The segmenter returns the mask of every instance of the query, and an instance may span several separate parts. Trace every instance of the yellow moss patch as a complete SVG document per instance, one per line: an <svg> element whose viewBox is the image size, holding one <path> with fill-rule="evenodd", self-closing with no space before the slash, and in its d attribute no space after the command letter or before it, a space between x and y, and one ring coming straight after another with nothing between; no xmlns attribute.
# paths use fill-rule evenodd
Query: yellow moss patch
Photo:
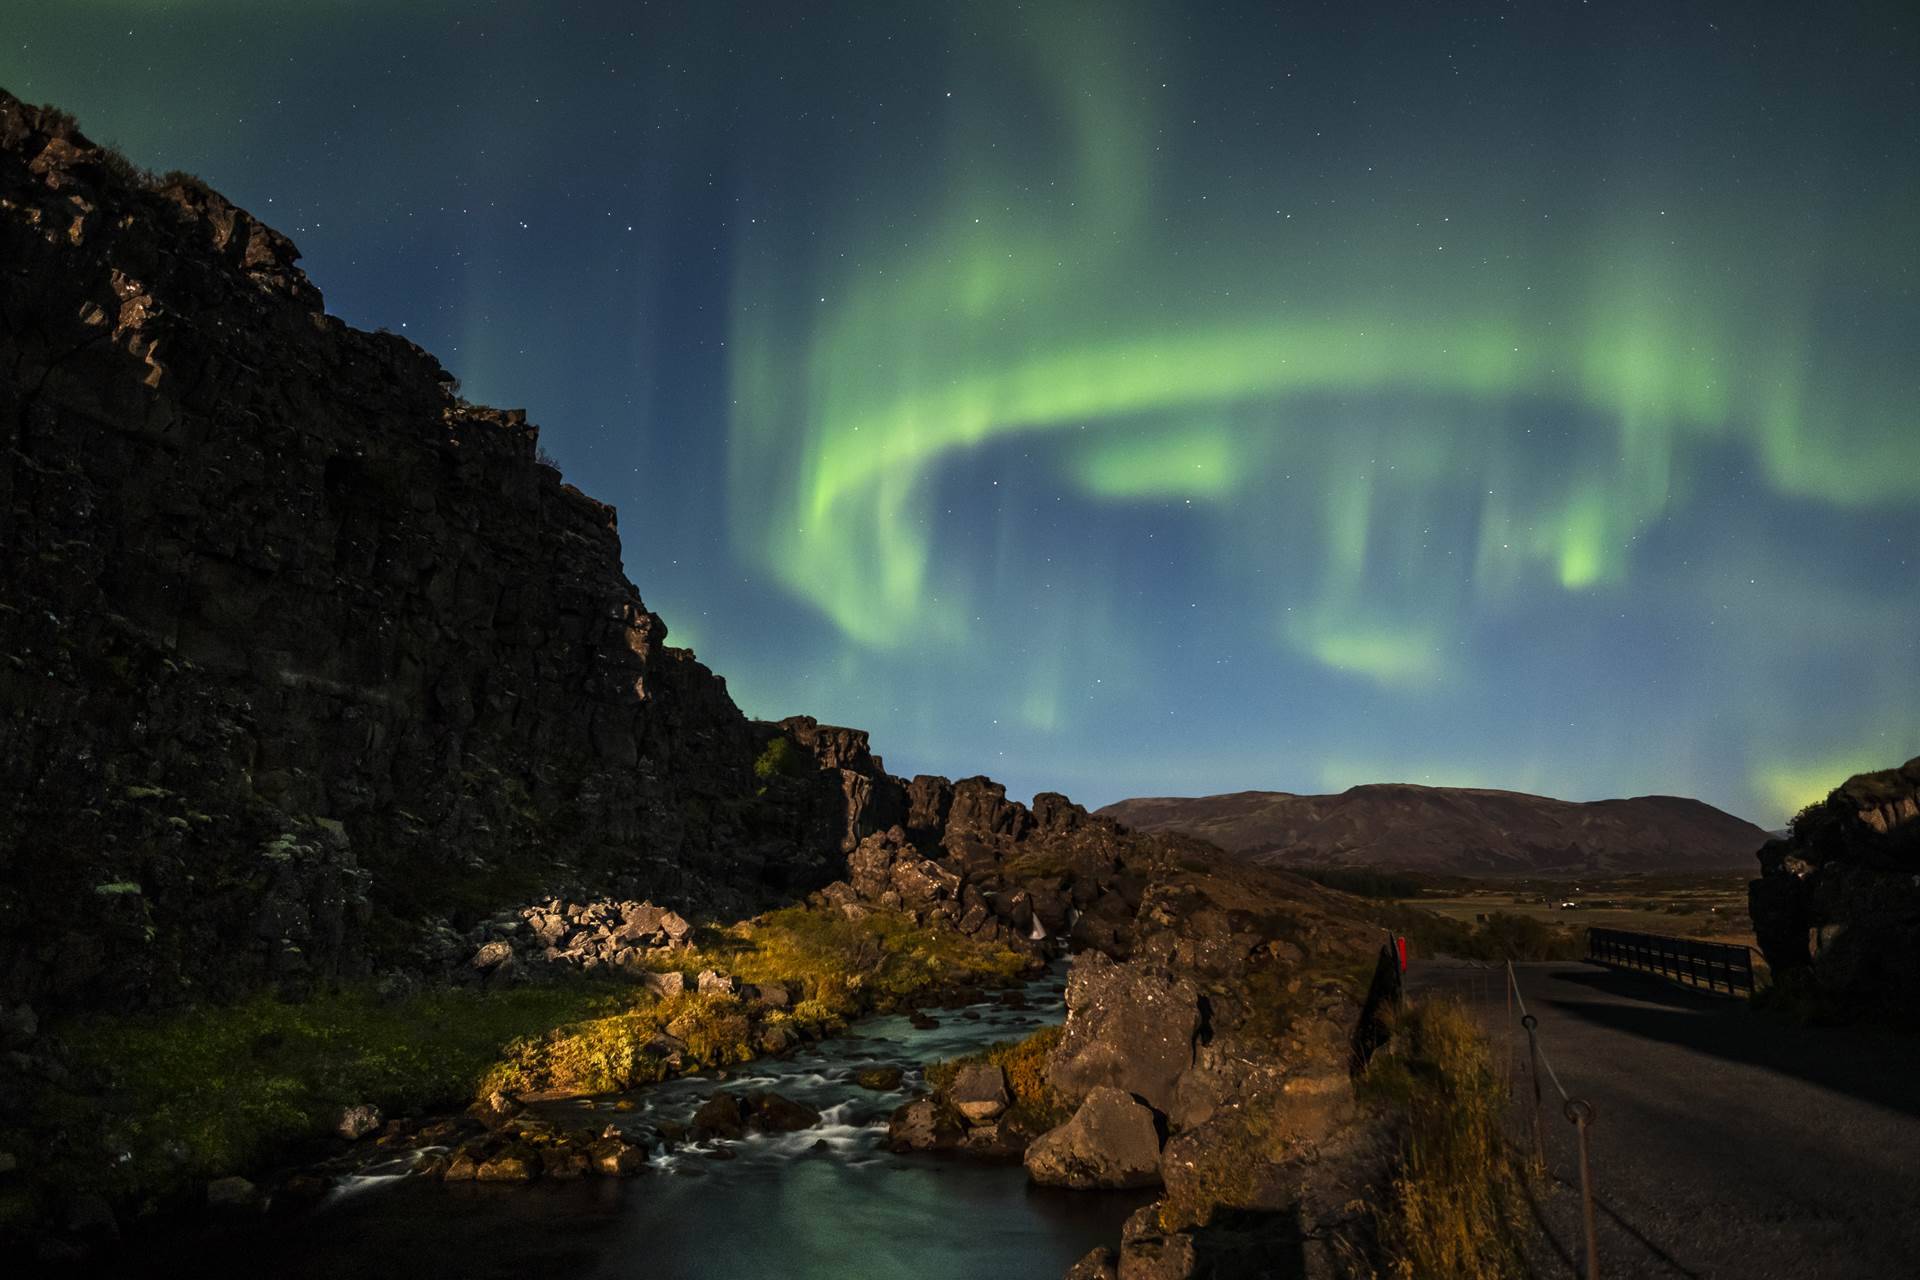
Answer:
<svg viewBox="0 0 1920 1280"><path fill-rule="evenodd" d="M938 1092L949 1089L963 1066L981 1061L1003 1068L1013 1101L1008 1113L1011 1119L1033 1132L1041 1132L1069 1119L1073 1109L1052 1089L1048 1074L1048 1057L1065 1033L1061 1026L1052 1026L1040 1030L1020 1041L998 1043L978 1052L932 1065L926 1071L927 1083Z"/></svg>

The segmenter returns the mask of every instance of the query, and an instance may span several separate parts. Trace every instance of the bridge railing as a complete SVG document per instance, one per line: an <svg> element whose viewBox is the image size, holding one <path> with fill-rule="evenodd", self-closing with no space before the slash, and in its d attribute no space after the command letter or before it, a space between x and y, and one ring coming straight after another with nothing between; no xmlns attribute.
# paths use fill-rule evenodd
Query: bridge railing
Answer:
<svg viewBox="0 0 1920 1280"><path fill-rule="evenodd" d="M1746 946L1590 927L1587 931L1587 959L1592 962L1655 974L1696 988L1733 995L1751 995L1755 987L1751 950Z"/></svg>

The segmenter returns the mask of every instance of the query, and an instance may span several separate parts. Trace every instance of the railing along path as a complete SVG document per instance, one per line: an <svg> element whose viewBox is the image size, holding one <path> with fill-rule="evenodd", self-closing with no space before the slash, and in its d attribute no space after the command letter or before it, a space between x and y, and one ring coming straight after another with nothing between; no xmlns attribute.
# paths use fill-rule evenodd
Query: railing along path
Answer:
<svg viewBox="0 0 1920 1280"><path fill-rule="evenodd" d="M1590 1102L1570 1095L1561 1082L1537 1034L1538 1019L1527 1010L1512 964L1509 960L1505 966L1510 1015L1517 1007L1520 1025L1527 1034L1533 1107L1531 1124L1536 1162L1543 1170L1546 1165L1542 1110L1542 1070L1562 1101L1562 1112L1576 1131L1586 1251L1585 1280L1600 1280L1594 1191L1590 1168L1588 1131L1595 1118L1595 1111Z"/></svg>
<svg viewBox="0 0 1920 1280"><path fill-rule="evenodd" d="M1699 989L1729 995L1752 994L1755 986L1751 950L1744 945L1709 942L1600 928L1587 929L1587 959L1595 963L1650 973Z"/></svg>

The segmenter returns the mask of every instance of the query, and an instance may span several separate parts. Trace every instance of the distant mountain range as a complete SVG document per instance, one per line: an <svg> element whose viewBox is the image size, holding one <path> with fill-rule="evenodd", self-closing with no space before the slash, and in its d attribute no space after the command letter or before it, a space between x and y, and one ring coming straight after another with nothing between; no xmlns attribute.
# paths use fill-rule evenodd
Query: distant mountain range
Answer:
<svg viewBox="0 0 1920 1280"><path fill-rule="evenodd" d="M1151 797L1122 800L1098 812L1142 832L1172 831L1196 836L1263 865L1383 868L1445 874L1497 874L1696 871L1755 867L1755 853L1768 838L1767 831L1698 800L1663 795L1576 803L1518 792L1373 783L1330 796L1251 791L1202 797Z"/></svg>

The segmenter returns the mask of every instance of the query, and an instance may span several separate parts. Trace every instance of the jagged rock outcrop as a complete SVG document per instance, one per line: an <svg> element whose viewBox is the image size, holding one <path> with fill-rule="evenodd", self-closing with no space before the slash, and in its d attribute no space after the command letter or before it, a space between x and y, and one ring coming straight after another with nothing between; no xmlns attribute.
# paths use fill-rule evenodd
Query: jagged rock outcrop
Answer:
<svg viewBox="0 0 1920 1280"><path fill-rule="evenodd" d="M1914 991L1920 988L1920 757L1897 768L1853 776L1795 818L1787 838L1772 840L1758 852L1762 874L1750 884L1749 904L1758 943L1781 984L1811 983L1825 1011L1842 1016L1872 1016L1917 1021Z"/></svg>
<svg viewBox="0 0 1920 1280"><path fill-rule="evenodd" d="M291 242L193 179L147 182L60 115L0 94L0 994L51 1005L169 1000L358 972L381 959L442 959L427 918L491 910L569 885L734 912L824 883L848 834L905 817L904 794L859 795L865 736L835 746L833 770L758 787L752 765L780 729L747 721L718 677L678 647L623 574L613 511L569 486L540 458L525 414L467 405L432 356L394 334L358 332L325 312Z"/></svg>

